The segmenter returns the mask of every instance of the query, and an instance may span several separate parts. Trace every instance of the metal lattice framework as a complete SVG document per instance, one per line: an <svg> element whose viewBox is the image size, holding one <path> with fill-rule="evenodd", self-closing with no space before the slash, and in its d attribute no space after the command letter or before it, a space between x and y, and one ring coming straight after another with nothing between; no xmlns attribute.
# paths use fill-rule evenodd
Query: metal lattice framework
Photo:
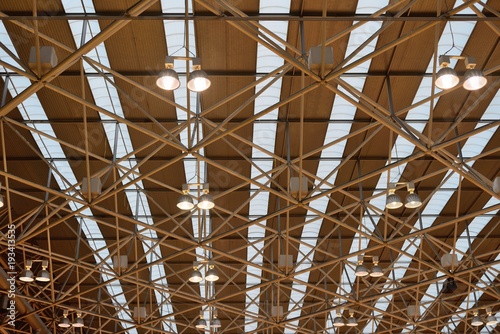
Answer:
<svg viewBox="0 0 500 334"><path fill-rule="evenodd" d="M500 307L500 195L494 191L493 180L500 174L499 1L450 0L354 1L129 0L125 1L20 0L0 3L0 88L2 92L0 112L1 192L6 199L1 211L0 260L2 297L12 291L11 276L15 275L15 328L6 314L0 327L1 333L163 333L188 334L203 331L229 333L495 333L499 326L485 324L488 309L494 317ZM441 54L473 56L489 82L482 90L468 91L461 86L442 92L433 85ZM403 197L410 181L424 204L418 208L385 209L390 183L397 183L396 193ZM160 89L155 83L168 55L173 57L182 86L173 92ZM197 201L207 184L216 208L181 211L175 206L183 190ZM195 57L212 82L208 90L196 94L185 87ZM24 283L18 279L29 260L35 274L42 269L42 260L48 260L50 283ZM219 281L194 283L187 281L196 265L204 277L211 264L219 272ZM379 263L383 276L355 276L355 268L360 261L369 268ZM85 327L59 328L65 311L72 323L81 311ZM355 316L358 326L334 326L334 317L347 318ZM56 62L46 67L43 46L55 51ZM443 291L443 283L451 276L458 286L451 294ZM15 235L15 264L9 256L10 235ZM466 69L463 60L450 64L462 77ZM456 255L456 262L447 267L441 260L445 254ZM97 195L88 191L96 180L102 185ZM470 324L475 313L484 321L479 327ZM200 315L208 322L206 328L195 328ZM311 65L313 47L318 47L319 60ZM327 60L330 47L333 52L333 64ZM214 316L223 326L214 328Z"/></svg>

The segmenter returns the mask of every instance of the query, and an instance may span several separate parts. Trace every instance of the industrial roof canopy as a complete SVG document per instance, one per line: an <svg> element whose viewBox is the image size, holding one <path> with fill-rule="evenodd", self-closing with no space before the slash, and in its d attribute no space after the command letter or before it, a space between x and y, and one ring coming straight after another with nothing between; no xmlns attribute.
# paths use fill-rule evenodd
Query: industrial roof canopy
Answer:
<svg viewBox="0 0 500 334"><path fill-rule="evenodd" d="M1 116L0 120L2 219L0 287L16 307L14 329L8 312L0 327L2 333L65 333L59 325L65 315L78 333L163 333L188 334L203 331L227 333L488 333L498 331L494 318L500 307L500 180L500 116L499 69L500 1L375 1L216 0L36 1L3 1L0 5ZM458 73L460 84L446 91L433 85L442 55L451 56L449 66ZM486 86L473 92L461 85L471 60L487 79ZM155 84L165 66L179 75L179 89L163 90ZM194 68L206 72L211 86L200 93L186 87ZM28 263L35 277L44 268L50 272L50 282L24 282L18 279ZM201 209L196 205L204 195L212 197L215 208ZM177 206L181 194L192 202L184 211ZM385 208L388 194L396 196L395 210ZM403 206L408 190L416 201Z"/></svg>

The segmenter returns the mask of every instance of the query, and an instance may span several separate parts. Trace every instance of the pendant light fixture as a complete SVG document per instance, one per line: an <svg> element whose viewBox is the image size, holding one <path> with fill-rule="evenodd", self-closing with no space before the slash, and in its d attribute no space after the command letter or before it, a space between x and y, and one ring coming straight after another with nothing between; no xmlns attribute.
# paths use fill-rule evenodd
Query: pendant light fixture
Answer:
<svg viewBox="0 0 500 334"><path fill-rule="evenodd" d="M200 283L203 279L203 277L199 269L199 262L195 261L193 264L193 271L192 271L190 276L189 281L193 283Z"/></svg>
<svg viewBox="0 0 500 334"><path fill-rule="evenodd" d="M78 328L84 327L84 321L80 312L78 312L74 322L73 322L72 326Z"/></svg>
<svg viewBox="0 0 500 334"><path fill-rule="evenodd" d="M187 88L192 91L196 92L200 92L204 91L210 87L211 83L205 71L201 70L201 62L199 58L194 58L192 62L193 64L193 72L191 72L189 76L189 80L187 84Z"/></svg>
<svg viewBox="0 0 500 334"><path fill-rule="evenodd" d="M71 324L69 319L68 318L68 311L63 311L63 317L59 323L58 322L58 327L63 328L67 328L71 327Z"/></svg>
<svg viewBox="0 0 500 334"><path fill-rule="evenodd" d="M407 189L409 193L406 198L405 205L406 208L417 208L421 206L422 204L420 197L415 193L414 194L415 188L415 186L413 182L408 182L407 185Z"/></svg>
<svg viewBox="0 0 500 334"><path fill-rule="evenodd" d="M336 327L341 327L345 326L345 323L340 311L341 310L338 310L336 316L333 321L333 326Z"/></svg>
<svg viewBox="0 0 500 334"><path fill-rule="evenodd" d="M354 312L350 312L350 315L348 319L347 320L346 325L349 327L354 327L358 325L358 323L356 317L354 317Z"/></svg>
<svg viewBox="0 0 500 334"><path fill-rule="evenodd" d="M378 256L373 256L373 265L371 269L370 276L373 277L379 277L383 276L383 271L381 267L379 265L379 260Z"/></svg>
<svg viewBox="0 0 500 334"><path fill-rule="evenodd" d="M48 260L42 260L42 268L36 277L35 280L39 282L50 282L50 274L48 270L47 271L48 264Z"/></svg>
<svg viewBox="0 0 500 334"><path fill-rule="evenodd" d="M366 267L363 263L363 256L361 255L359 255L357 265L355 269L355 276L362 277L366 276L368 275L368 271Z"/></svg>
<svg viewBox="0 0 500 334"><path fill-rule="evenodd" d="M205 279L210 282L213 282L218 280L219 278L219 276L216 270L213 262L210 262L209 265L209 269L206 274Z"/></svg>
<svg viewBox="0 0 500 334"><path fill-rule="evenodd" d="M478 312L474 312L473 315L471 322L471 325L477 327L483 325L483 321L482 320L478 314Z"/></svg>
<svg viewBox="0 0 500 334"><path fill-rule="evenodd" d="M199 329L205 329L206 325L207 325L206 321L203 317L203 311L200 311L200 313L199 317L196 322L195 327Z"/></svg>
<svg viewBox="0 0 500 334"><path fill-rule="evenodd" d="M436 75L435 83L436 87L444 90L449 89L455 87L459 83L459 79L454 69L450 68L450 56L443 55L439 57L440 69Z"/></svg>
<svg viewBox="0 0 500 334"><path fill-rule="evenodd" d="M165 60L165 69L161 71L158 78L156 82L157 86L162 89L171 91L176 89L180 87L180 83L179 78L177 73L174 69L174 57L167 56Z"/></svg>
<svg viewBox="0 0 500 334"><path fill-rule="evenodd" d="M391 183L389 187L389 193L386 199L386 208L389 209L395 209L399 208L403 206L403 204L400 197L395 193L396 189L396 185L395 183Z"/></svg>
<svg viewBox="0 0 500 334"><path fill-rule="evenodd" d="M491 326L496 326L498 323L498 321L496 317L492 314L492 310L491 308L487 308L486 311L487 315L486 320L486 325Z"/></svg>
<svg viewBox="0 0 500 334"><path fill-rule="evenodd" d="M32 262L31 260L27 260L26 263L25 268L22 272L19 278L20 281L29 283L34 281L34 275L32 271L31 272Z"/></svg>

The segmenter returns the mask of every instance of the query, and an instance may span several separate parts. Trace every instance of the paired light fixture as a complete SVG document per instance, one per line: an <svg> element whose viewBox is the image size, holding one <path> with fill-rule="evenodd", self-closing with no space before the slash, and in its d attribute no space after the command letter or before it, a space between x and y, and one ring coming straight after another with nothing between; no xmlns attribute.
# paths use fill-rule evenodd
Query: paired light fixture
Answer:
<svg viewBox="0 0 500 334"><path fill-rule="evenodd" d="M217 311L214 307L211 312L213 314L212 318L208 323L204 318L204 313L203 308L200 312L199 318L197 319L195 323L195 327L199 329L204 330L208 327L212 329L221 328L222 324L219 318L218 319Z"/></svg>
<svg viewBox="0 0 500 334"><path fill-rule="evenodd" d="M39 282L45 283L51 281L50 274L47 269L48 265L48 260L41 260L41 264L42 268L36 277L31 269L33 264L33 260L27 260L26 263L25 268L22 272L19 278L22 282L26 282L29 283L35 281L35 280Z"/></svg>
<svg viewBox="0 0 500 334"><path fill-rule="evenodd" d="M437 72L435 82L436 87L444 90L452 88L458 84L460 80L455 70L450 67L450 60L455 59L464 60L467 71L464 76L463 87L468 90L476 90L480 89L486 85L487 81L482 72L475 68L477 64L475 58L468 56L460 56L442 55L438 57L441 69Z"/></svg>
<svg viewBox="0 0 500 334"><path fill-rule="evenodd" d="M185 60L192 60L193 70L188 77L187 88L194 92L202 92L210 87L211 83L205 71L201 70L201 62L199 58L167 56L165 60L165 69L161 71L157 80L156 83L159 88L166 90L174 90L180 87L180 82L178 74L174 69L174 59Z"/></svg>
<svg viewBox="0 0 500 334"><path fill-rule="evenodd" d="M191 184L184 184L182 187L182 194L179 198L177 205L178 208L182 210L190 210L194 208L194 204L193 197L189 193L190 186L202 187L202 193L197 204L197 208L204 210L208 210L212 209L215 205L213 199L209 194L209 184L207 183L199 184L201 183L195 183Z"/></svg>
<svg viewBox="0 0 500 334"><path fill-rule="evenodd" d="M198 261L194 261L193 264L193 271L192 271L190 276L189 281L193 283L199 283L203 280L203 276L200 270L200 267L203 262ZM214 264L213 261L209 261L208 264L208 269L205 275L205 280L210 282L214 282L218 280L219 276Z"/></svg>
<svg viewBox="0 0 500 334"><path fill-rule="evenodd" d="M74 321L75 322L71 323L68 317L69 312L66 310L64 311L63 312L63 317L59 323L58 322L58 327L63 328L67 328L72 327L79 328L84 327L84 321L82 317L82 313L80 312L76 312L77 316Z"/></svg>
<svg viewBox="0 0 500 334"><path fill-rule="evenodd" d="M358 322L355 316L354 317L354 312L349 311L349 317L345 323L344 319L341 314L340 310L336 312L338 313L337 314L333 321L333 326L336 327L344 327L342 326L354 327L358 325Z"/></svg>
<svg viewBox="0 0 500 334"><path fill-rule="evenodd" d="M409 193L406 198L404 206L407 208L417 208L421 206L422 202L419 196L415 192L415 186L413 182L400 182L396 183L389 183L389 193L386 199L386 209L395 209L399 208L403 206L401 199L396 193L396 187L398 184L402 184L406 185Z"/></svg>
<svg viewBox="0 0 500 334"><path fill-rule="evenodd" d="M471 320L471 325L476 327L481 326L485 324L489 326L494 326L498 324L498 320L497 319L492 313L492 312L491 308L486 308L486 318L484 323L482 319L479 315L477 311L473 313L472 322Z"/></svg>
<svg viewBox="0 0 500 334"><path fill-rule="evenodd" d="M383 276L383 271L381 267L379 265L379 260L378 256L372 256L373 265L370 273L367 268L364 264L364 257L366 256L360 255L358 257L357 265L355 269L355 276L362 277L369 275L372 277L379 277Z"/></svg>

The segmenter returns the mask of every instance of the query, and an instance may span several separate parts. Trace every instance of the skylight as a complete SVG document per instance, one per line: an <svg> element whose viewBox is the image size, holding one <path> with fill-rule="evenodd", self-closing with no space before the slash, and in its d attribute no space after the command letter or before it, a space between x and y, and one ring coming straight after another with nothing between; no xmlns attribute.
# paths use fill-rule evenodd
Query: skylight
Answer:
<svg viewBox="0 0 500 334"><path fill-rule="evenodd" d="M55 132L49 122L32 124L34 131L30 131L33 137L44 158L51 162L51 167L54 172L54 178L57 182L60 189L64 191L78 182L71 168L59 143L51 138L56 138ZM84 209L82 205L76 202L70 201L69 206L76 212L80 211L80 215L79 220L88 242L95 252L93 253L96 263L102 263L102 280L106 282L110 281L114 278L108 274L114 271L112 261L102 234L97 224L91 219L85 218L94 216L88 208ZM123 308L127 303L124 293L120 285L113 283L105 285L112 303L118 307L118 317L123 320L121 323L124 328L131 328L133 320L129 310ZM17 107L25 121L34 120L48 120L37 95L33 94ZM16 96L22 91L31 85L30 81L27 78L19 76L10 77L9 91L12 96ZM9 50L15 53L15 49L3 23L0 23L0 36L2 36L2 40ZM0 57L4 60L11 58L0 48ZM69 191L67 195L74 196L78 196L73 191ZM129 329L129 333L136 333L135 329ZM44 132L44 136L38 134Z"/></svg>
<svg viewBox="0 0 500 334"><path fill-rule="evenodd" d="M89 76L87 80L91 89L96 105L112 112L121 118L125 118L120 103L117 91L113 84L113 78L109 76L108 81L102 76ZM163 287L168 286L164 269L161 263L161 251L155 241L159 238L153 229L138 227L138 234L143 237L141 241L144 252L149 255L145 259L150 263L159 263L150 266L150 273L151 281ZM130 137L127 126L123 124L110 122L103 125L110 147L115 149L114 156L121 157L128 155L130 150L133 146ZM148 202L146 197L142 191L144 189L141 180L129 187L137 191L125 191L132 213L137 220L147 225L153 225ZM100 32L98 21L84 21L86 27L81 29L81 21L74 22L70 20L69 22L75 41L76 45L84 44ZM79 4L68 0L62 1L66 13L96 13L91 1L85 1ZM168 301L170 296L155 288L155 295L160 311L160 316L172 313L172 307ZM102 43L86 55L106 67L110 67L105 47ZM136 164L133 154L130 159L120 161L119 176L123 176L125 172L135 169ZM135 180L136 174L131 172L123 183L126 187L129 182ZM95 72L92 66L84 62L85 73ZM165 330L171 329L170 321L161 321ZM112 120L111 117L101 114L101 120Z"/></svg>
<svg viewBox="0 0 500 334"><path fill-rule="evenodd" d="M167 54L170 56L185 56L194 57L197 55L195 37L195 28L192 20L187 21L187 31L184 20L164 20L164 29L167 47ZM183 160L186 182L203 183L206 181L205 172L207 167L205 162L195 159L192 155L188 155ZM190 92L186 87L186 77L183 75L178 75L181 85L179 89L173 91L175 102L179 105L187 109L189 100L190 111L198 113L200 107L197 93ZM199 211L191 216L194 240L203 240L211 230L211 220L210 215L202 210L197 210ZM185 5L186 1L182 0L161 0L162 13L167 14L175 14L186 11ZM191 122L191 133L194 144L202 138L202 125L196 122ZM176 71L188 73L191 70L186 67L186 60L179 61L174 60L174 66ZM212 256L199 246L196 250L197 261L205 261ZM186 111L176 108L177 119L179 124L186 122L189 116ZM185 147L189 147L188 129L186 128L180 132L180 138L181 142ZM200 296L206 296L209 291L204 279L199 284ZM211 315L208 308L204 308L204 318L209 326ZM187 1L187 12L192 14L193 10L192 0ZM195 197L199 195L199 189L195 187L189 189ZM203 156L205 151L201 148L197 153ZM186 45L185 38L186 34L188 37L188 45ZM200 219L201 215L205 215L206 219ZM201 270L202 275L206 274ZM202 222L205 226L201 226Z"/></svg>
<svg viewBox="0 0 500 334"><path fill-rule="evenodd" d="M251 152L253 158L265 158L254 160L251 169L251 178L260 183L269 185L269 181L264 177L259 177L263 171L270 171L273 167L273 159L269 159L269 152L273 154L276 136L276 123L278 116L278 110L276 109L260 118L272 122L254 122L253 127L253 142L260 147L264 148L267 152L259 150L253 147ZM248 292L246 293L245 304L246 313L258 316L259 312L260 298L259 299L260 290L252 287L261 283L262 270L255 266L247 266L246 285ZM256 73L262 73L271 72L283 65L283 59L259 43L257 49L257 56ZM281 87L281 77L272 83L264 92L255 99L255 106L254 115L279 102ZM267 214L269 198L269 193L252 184L250 189L257 192L249 204L249 215L260 217ZM279 13L288 14L290 10L290 1L274 0L260 2L259 13ZM274 33L282 39L287 41L288 21L264 21L259 23ZM263 263L263 257L259 250L264 251L264 241L255 241L247 249L247 261L254 263ZM248 229L248 237L252 240L264 239L266 230L262 227L267 223L263 221L258 224L251 225ZM245 333L257 330L257 321L247 316L245 320ZM274 77L258 84L255 88L256 93L261 91ZM283 50L284 46L278 41L275 41Z"/></svg>

